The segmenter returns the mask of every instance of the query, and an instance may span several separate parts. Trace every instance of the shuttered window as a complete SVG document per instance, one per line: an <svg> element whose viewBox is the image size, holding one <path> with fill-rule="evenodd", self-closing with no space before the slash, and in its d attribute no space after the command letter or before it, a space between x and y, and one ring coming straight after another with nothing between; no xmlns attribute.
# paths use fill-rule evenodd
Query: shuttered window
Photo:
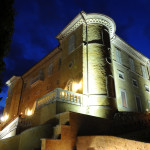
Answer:
<svg viewBox="0 0 150 150"><path fill-rule="evenodd" d="M148 101L148 108L150 112L150 101Z"/></svg>
<svg viewBox="0 0 150 150"><path fill-rule="evenodd" d="M122 64L121 53L121 51L116 48L116 61L121 64Z"/></svg>
<svg viewBox="0 0 150 150"><path fill-rule="evenodd" d="M123 107L127 108L127 102L126 91L121 89L120 91L121 93L122 106Z"/></svg>
<svg viewBox="0 0 150 150"><path fill-rule="evenodd" d="M142 71L142 74L144 78L147 78L146 70L145 66L142 65L141 67Z"/></svg>
<svg viewBox="0 0 150 150"><path fill-rule="evenodd" d="M131 71L134 71L135 73L135 69L134 60L131 58L129 58L130 67Z"/></svg>

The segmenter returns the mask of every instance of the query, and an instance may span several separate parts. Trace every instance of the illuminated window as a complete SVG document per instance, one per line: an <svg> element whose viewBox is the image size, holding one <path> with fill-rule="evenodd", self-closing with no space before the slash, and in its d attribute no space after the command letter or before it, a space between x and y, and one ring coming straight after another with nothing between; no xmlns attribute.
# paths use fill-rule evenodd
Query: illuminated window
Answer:
<svg viewBox="0 0 150 150"><path fill-rule="evenodd" d="M142 74L144 78L147 78L146 70L145 66L142 65L141 67L142 71Z"/></svg>
<svg viewBox="0 0 150 150"><path fill-rule="evenodd" d="M127 108L127 100L126 91L122 89L120 89L121 96L122 106L123 107Z"/></svg>
<svg viewBox="0 0 150 150"><path fill-rule="evenodd" d="M136 96L136 99L137 111L140 112L142 111L141 101L139 96Z"/></svg>
<svg viewBox="0 0 150 150"><path fill-rule="evenodd" d="M149 88L148 85L145 85L145 89L148 93L149 92Z"/></svg>
<svg viewBox="0 0 150 150"><path fill-rule="evenodd" d="M73 35L71 35L68 41L68 53L70 54L75 48L75 36Z"/></svg>
<svg viewBox="0 0 150 150"><path fill-rule="evenodd" d="M118 77L123 80L124 80L124 73L120 71L118 71Z"/></svg>
<svg viewBox="0 0 150 150"><path fill-rule="evenodd" d="M138 87L138 83L137 80L133 79L132 80L133 86Z"/></svg>
<svg viewBox="0 0 150 150"><path fill-rule="evenodd" d="M121 64L122 64L121 53L121 51L116 48L116 52L115 50L116 54L116 61Z"/></svg>
<svg viewBox="0 0 150 150"><path fill-rule="evenodd" d="M53 64L50 64L48 70L48 74L49 76L52 75L53 71Z"/></svg>
<svg viewBox="0 0 150 150"><path fill-rule="evenodd" d="M135 72L135 68L134 61L131 57L130 59L129 57L130 69Z"/></svg>

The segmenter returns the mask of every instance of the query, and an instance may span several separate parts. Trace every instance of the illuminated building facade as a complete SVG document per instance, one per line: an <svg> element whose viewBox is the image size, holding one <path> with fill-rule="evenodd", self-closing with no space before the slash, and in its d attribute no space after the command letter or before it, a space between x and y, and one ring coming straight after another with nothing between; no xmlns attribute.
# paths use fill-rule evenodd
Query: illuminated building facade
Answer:
<svg viewBox="0 0 150 150"><path fill-rule="evenodd" d="M86 14L85 12L81 12L56 36L59 41L59 46L57 47L39 62L21 76L14 76L6 83L9 87L8 94L1 124L0 138L3 139L15 135L18 130L19 123L30 119L29 127L33 127L41 125L50 120L57 114L69 111L103 118L112 118L116 112L149 112L150 108L150 60L135 49L115 34L116 26L113 20L107 16L100 14ZM13 122L12 127L14 128L9 128L9 132L4 130Z"/></svg>

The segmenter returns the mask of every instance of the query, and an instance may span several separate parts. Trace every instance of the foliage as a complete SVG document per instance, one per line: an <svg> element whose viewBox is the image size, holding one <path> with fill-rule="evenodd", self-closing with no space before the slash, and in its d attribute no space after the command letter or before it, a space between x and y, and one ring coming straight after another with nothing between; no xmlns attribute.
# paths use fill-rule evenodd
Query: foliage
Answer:
<svg viewBox="0 0 150 150"><path fill-rule="evenodd" d="M14 23L13 25L14 19L14 10L13 6L14 0L0 0L0 93L2 90L3 84L2 80L3 74L2 76L3 70L4 72L6 68L5 66L5 62L3 60L4 57L8 55L10 48L11 41L12 37L12 35L14 28ZM1 96L0 101L2 98Z"/></svg>

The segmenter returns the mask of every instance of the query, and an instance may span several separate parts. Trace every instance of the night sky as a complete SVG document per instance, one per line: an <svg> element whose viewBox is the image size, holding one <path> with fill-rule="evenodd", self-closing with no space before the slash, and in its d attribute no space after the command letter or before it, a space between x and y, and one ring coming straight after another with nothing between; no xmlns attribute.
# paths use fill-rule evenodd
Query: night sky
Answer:
<svg viewBox="0 0 150 150"><path fill-rule="evenodd" d="M4 74L4 82L5 82L14 75L21 75L46 55L58 45L58 41L55 37L79 12L83 10L87 13L101 13L110 16L115 21L117 29L115 33L150 59L150 0L15 0L14 6L16 13L14 25L15 26L10 52L8 57L4 58L6 65L7 70ZM3 98L0 104L2 106L4 106L6 99L7 92L8 88L5 86L1 95Z"/></svg>

